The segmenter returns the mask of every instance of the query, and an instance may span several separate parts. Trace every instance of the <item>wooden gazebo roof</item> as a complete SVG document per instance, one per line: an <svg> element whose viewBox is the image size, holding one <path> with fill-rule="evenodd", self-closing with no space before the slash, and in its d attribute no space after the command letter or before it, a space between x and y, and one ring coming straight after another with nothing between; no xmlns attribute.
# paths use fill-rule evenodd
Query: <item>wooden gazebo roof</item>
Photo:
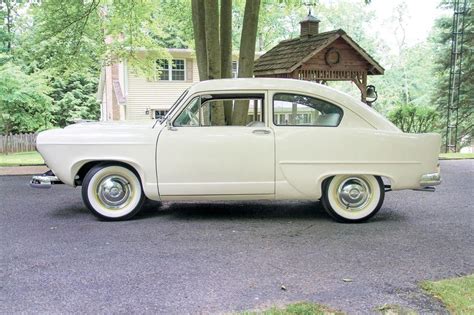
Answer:
<svg viewBox="0 0 474 315"><path fill-rule="evenodd" d="M303 65L319 53L321 53L338 40L343 41L349 45L359 57L367 62L366 72L370 75L380 75L384 73L384 68L379 65L368 53L346 34L342 29L325 32L306 37L300 37L282 41L262 56L255 62L254 69L254 73L256 77L267 76L272 76L282 74L290 74ZM346 70L351 70L347 67L341 68L336 66L333 69Z"/></svg>

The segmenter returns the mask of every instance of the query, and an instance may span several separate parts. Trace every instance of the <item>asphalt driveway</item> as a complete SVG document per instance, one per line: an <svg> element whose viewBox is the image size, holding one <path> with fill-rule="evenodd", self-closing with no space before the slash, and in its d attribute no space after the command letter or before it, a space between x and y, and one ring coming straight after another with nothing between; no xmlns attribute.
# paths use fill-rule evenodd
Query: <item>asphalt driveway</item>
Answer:
<svg viewBox="0 0 474 315"><path fill-rule="evenodd" d="M35 190L27 187L28 176L0 176L0 313L160 313L167 314L224 313L304 300L323 303L348 312L372 312L376 306L386 303L400 304L424 312L444 312L441 305L418 290L417 284L420 280L445 278L474 272L474 160L442 162L443 183L435 193L408 191L388 193L383 207L377 216L368 223L355 225L339 224L332 221L315 202L166 203L159 209L155 203L150 205L133 221L110 223L97 221L82 205L80 190L58 185L51 190Z"/></svg>

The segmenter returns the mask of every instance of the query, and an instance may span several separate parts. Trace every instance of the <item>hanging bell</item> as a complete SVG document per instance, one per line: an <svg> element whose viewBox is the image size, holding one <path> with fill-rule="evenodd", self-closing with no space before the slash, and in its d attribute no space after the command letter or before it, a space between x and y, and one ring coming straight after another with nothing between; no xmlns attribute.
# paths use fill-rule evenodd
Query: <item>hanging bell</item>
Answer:
<svg viewBox="0 0 474 315"><path fill-rule="evenodd" d="M378 95L376 89L374 85L368 85L366 91L366 99L367 103L372 103L376 101L378 97Z"/></svg>

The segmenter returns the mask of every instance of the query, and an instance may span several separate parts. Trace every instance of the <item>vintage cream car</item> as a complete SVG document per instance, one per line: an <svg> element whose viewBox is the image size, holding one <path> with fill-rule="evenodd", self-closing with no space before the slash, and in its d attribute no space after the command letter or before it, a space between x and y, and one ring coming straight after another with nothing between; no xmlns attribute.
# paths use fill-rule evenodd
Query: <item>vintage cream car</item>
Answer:
<svg viewBox="0 0 474 315"><path fill-rule="evenodd" d="M432 186L440 183L438 158L440 139L439 134L406 134L364 103L329 87L299 80L275 79L227 79L201 82L194 85L178 99L163 121L81 123L40 133L37 139L37 147L50 169L51 173L33 177L31 185L35 187L48 187L56 183L82 187L83 200L92 213L102 219L119 220L131 218L139 211L146 198L163 201L178 200L272 200L293 199L320 200L329 214L340 222L360 222L372 217L382 206L385 191L407 189L434 190Z"/></svg>

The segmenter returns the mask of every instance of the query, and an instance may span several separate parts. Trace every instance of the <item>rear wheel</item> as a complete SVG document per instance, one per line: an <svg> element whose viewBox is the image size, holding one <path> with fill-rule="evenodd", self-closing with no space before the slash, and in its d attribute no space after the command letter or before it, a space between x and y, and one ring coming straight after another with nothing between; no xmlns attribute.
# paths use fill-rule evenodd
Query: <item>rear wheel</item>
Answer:
<svg viewBox="0 0 474 315"><path fill-rule="evenodd" d="M125 166L108 164L99 164L91 169L85 176L82 186L82 196L85 204L93 214L101 219L110 221L125 220L130 218L139 212L145 200L140 180L138 176L134 170Z"/></svg>
<svg viewBox="0 0 474 315"><path fill-rule="evenodd" d="M371 175L337 175L326 180L323 184L323 195L321 199L323 205L328 214L338 221L343 222L354 223L366 221L376 214L382 206L384 198L384 185L381 178Z"/></svg>

